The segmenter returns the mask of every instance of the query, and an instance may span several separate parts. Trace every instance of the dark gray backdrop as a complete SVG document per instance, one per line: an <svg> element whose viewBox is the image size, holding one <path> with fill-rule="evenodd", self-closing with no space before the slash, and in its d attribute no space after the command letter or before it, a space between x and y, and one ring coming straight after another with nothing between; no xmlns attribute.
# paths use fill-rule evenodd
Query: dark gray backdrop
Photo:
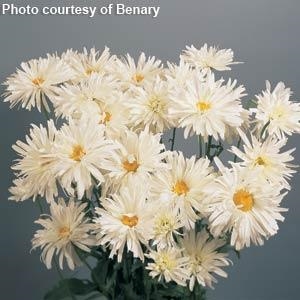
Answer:
<svg viewBox="0 0 300 300"><path fill-rule="evenodd" d="M23 61L45 55L48 52L62 51L68 48L80 49L84 46L102 48L106 45L119 55L128 52L136 56L141 50L165 60L177 61L179 52L186 44L199 46L206 42L224 47L232 47L235 51L237 60L246 62L245 64L236 66L230 75L246 85L249 97L252 97L263 88L266 78L275 83L282 80L294 90L294 99L300 99L299 79L300 75L300 42L299 38L300 18L300 0L176 0L146 1L131 0L126 2L133 5L146 4L162 5L159 18L141 17L102 16L92 19L85 17L0 16L0 79L1 83ZM12 179L10 168L11 162L15 157L10 145L18 139L23 139L30 123L44 121L37 112L10 111L7 104L0 102L0 164L1 168L0 183L0 223L1 236L0 259L1 272L0 289L0 300L40 300L45 290L54 284L57 277L55 271L48 271L39 261L39 251L30 254L30 240L36 227L32 224L38 215L38 208L30 201L19 203L8 202L8 189ZM240 261L233 256L234 266L227 268L230 278L220 280L215 289L209 293L209 300L300 300L299 270L300 266L299 251L300 201L299 197L300 187L300 176L296 175L293 181L293 190L284 201L284 205L290 208L285 223L280 224L280 233L268 241L264 247L253 247L242 252ZM61 5L87 3L98 5L107 3L107 1L77 1L43 1L44 4ZM178 142L178 148L183 149L189 154L193 153L196 146L193 141L188 141L183 148L183 139ZM290 146L300 146L300 137L292 137ZM13 1L20 4L37 4L41 1ZM300 149L295 153L296 163L300 164Z"/></svg>

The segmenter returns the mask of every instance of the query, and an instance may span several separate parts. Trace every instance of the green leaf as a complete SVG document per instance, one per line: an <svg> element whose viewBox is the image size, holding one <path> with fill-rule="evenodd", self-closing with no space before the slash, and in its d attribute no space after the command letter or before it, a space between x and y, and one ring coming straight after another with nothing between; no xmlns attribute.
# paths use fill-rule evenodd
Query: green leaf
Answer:
<svg viewBox="0 0 300 300"><path fill-rule="evenodd" d="M59 300L64 299L66 298L71 296L69 295L86 295L97 289L96 285L93 283L87 280L83 280L74 278L69 278L71 279L66 279L62 280L51 290L44 296L44 300Z"/></svg>

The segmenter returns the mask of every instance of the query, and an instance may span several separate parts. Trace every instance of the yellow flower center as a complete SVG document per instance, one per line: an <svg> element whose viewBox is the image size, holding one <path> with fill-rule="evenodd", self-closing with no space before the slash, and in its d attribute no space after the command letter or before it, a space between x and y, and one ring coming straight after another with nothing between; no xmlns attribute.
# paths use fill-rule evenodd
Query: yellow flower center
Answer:
<svg viewBox="0 0 300 300"><path fill-rule="evenodd" d="M104 118L101 119L100 124L105 124L105 125L110 121L112 116L111 113L107 112L104 112Z"/></svg>
<svg viewBox="0 0 300 300"><path fill-rule="evenodd" d="M260 156L256 158L258 159L255 160L255 165L259 165L262 166L266 165L266 161Z"/></svg>
<svg viewBox="0 0 300 300"><path fill-rule="evenodd" d="M175 193L179 196L184 195L186 195L189 190L189 189L186 183L182 180L178 181L177 181L172 190Z"/></svg>
<svg viewBox="0 0 300 300"><path fill-rule="evenodd" d="M209 110L211 108L211 104L208 102L200 100L196 105L198 110L201 112L205 112Z"/></svg>
<svg viewBox="0 0 300 300"><path fill-rule="evenodd" d="M163 252L157 261L157 266L160 271L171 270L175 267L176 263L175 263L174 259L170 258L168 254Z"/></svg>
<svg viewBox="0 0 300 300"><path fill-rule="evenodd" d="M65 226L63 227L61 227L58 232L58 234L60 238L68 238L70 236L71 232L69 227Z"/></svg>
<svg viewBox="0 0 300 300"><path fill-rule="evenodd" d="M159 98L158 96L152 96L149 100L148 105L151 110L156 113L158 113L162 111L164 109L165 105Z"/></svg>
<svg viewBox="0 0 300 300"><path fill-rule="evenodd" d="M70 158L74 160L75 161L79 161L77 162L81 161L81 160L86 154L86 152L84 148L80 145L76 145L74 146L73 147L72 152L70 156Z"/></svg>
<svg viewBox="0 0 300 300"><path fill-rule="evenodd" d="M131 228L137 225L138 223L138 217L136 215L129 217L131 216L123 215L121 220L123 224L130 227Z"/></svg>
<svg viewBox="0 0 300 300"><path fill-rule="evenodd" d="M166 234L173 231L173 223L171 219L167 216L165 215L163 216L162 216L158 219L155 222L155 233L158 234Z"/></svg>
<svg viewBox="0 0 300 300"><path fill-rule="evenodd" d="M32 81L33 84L37 86L43 85L42 84L46 81L41 77L36 77L38 78L34 78Z"/></svg>
<svg viewBox="0 0 300 300"><path fill-rule="evenodd" d="M233 201L236 206L241 210L245 212L249 211L252 209L254 202L253 195L244 189L239 189L233 196Z"/></svg>
<svg viewBox="0 0 300 300"><path fill-rule="evenodd" d="M92 67L90 67L86 69L86 75L90 76L91 74L97 71L97 70Z"/></svg>
<svg viewBox="0 0 300 300"><path fill-rule="evenodd" d="M139 165L136 160L135 160L131 162L130 162L127 160L123 162L123 168L128 172L136 172L137 168L138 170Z"/></svg>
<svg viewBox="0 0 300 300"><path fill-rule="evenodd" d="M140 74L141 73L136 73L133 77L132 79L137 83L141 83L144 79L145 78L144 75Z"/></svg>
<svg viewBox="0 0 300 300"><path fill-rule="evenodd" d="M281 106L277 106L273 111L270 116L270 119L273 120L279 119L284 116L286 112L285 108Z"/></svg>

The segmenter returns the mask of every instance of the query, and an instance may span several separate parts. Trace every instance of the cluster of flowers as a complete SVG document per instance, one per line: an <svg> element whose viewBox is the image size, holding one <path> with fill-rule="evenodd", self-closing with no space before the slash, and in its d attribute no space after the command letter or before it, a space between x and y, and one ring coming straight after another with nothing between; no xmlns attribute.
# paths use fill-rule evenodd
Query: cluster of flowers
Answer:
<svg viewBox="0 0 300 300"><path fill-rule="evenodd" d="M60 269L65 259L70 269L81 263L76 248L87 252L96 247L109 252L111 258L116 256L118 262L126 258L126 251L143 261L150 275L166 282L173 281L192 290L196 283L211 287L216 280L215 274L226 277L222 268L230 264L226 244L238 250L253 244L260 244L278 232L278 221L284 221L282 214L286 209L280 206L283 198L290 187L289 182L295 170L291 153L295 150L283 150L291 133L300 133L300 104L290 101L291 90L279 82L273 91L269 83L264 91L254 99L250 110L240 101L246 94L243 86L238 86L236 80L216 79L214 72L229 70L234 63L231 49L221 50L205 45L201 48L188 47L181 54L179 64L168 63L165 67L154 57L147 58L143 52L136 63L130 55L121 58L111 55L108 47L102 52L93 49L80 52L69 50L60 56L56 54L24 63L6 82L5 102L30 110L34 107L65 121L59 129L52 118L45 126L32 125L25 142L17 141L13 148L19 157L13 167L16 177L10 191L12 200L18 201L45 198L50 206L50 215L42 215L36 222L43 227L36 232L32 241L33 248L42 248L42 261L51 269L53 257L58 256ZM185 137L198 136L200 153L187 159L181 151L174 151L175 132L174 128L183 128ZM229 148L235 159L224 166L219 158L224 142L230 144L238 140L238 146ZM168 151L162 141L162 134L173 128L172 148ZM59 197L63 192L69 199Z"/></svg>

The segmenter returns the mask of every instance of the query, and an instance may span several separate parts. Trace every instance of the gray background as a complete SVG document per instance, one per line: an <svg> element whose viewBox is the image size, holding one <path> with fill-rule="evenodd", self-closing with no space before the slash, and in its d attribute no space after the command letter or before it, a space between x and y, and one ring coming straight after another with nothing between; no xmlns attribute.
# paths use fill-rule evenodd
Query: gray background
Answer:
<svg viewBox="0 0 300 300"><path fill-rule="evenodd" d="M68 48L80 49L84 46L102 48L107 44L117 55L129 52L135 56L142 50L163 60L177 61L179 52L188 44L199 46L206 42L224 47L230 47L235 50L237 60L246 62L245 64L236 66L230 75L246 85L250 98L264 88L264 82L267 78L273 83L282 80L293 89L295 99L300 99L300 88L299 84L300 50L299 30L300 26L300 0L205 0L180 0L138 1L130 0L131 5L145 4L161 4L161 11L158 18L142 17L101 16L91 19L84 17L0 16L0 79L1 83L23 61L45 55L48 52L62 51ZM10 146L18 139L23 139L30 123L44 121L37 112L10 111L7 104L0 102L0 163L1 167L0 184L0 224L1 236L0 259L1 272L0 289L0 300L41 300L44 292L53 285L57 277L55 271L48 271L39 260L39 251L30 254L30 240L36 228L33 224L38 215L38 210L33 202L15 203L7 201L8 195L7 190L12 180L10 166L15 156ZM300 177L296 175L292 183L293 189L283 202L289 209L284 223L280 225L280 233L268 241L264 247L253 247L242 252L242 259L238 260L233 256L234 266L227 268L230 277L225 280L221 279L214 290L209 293L209 300L295 300L300 299L299 271L300 267L299 250L300 205L299 201ZM44 4L62 5L80 3L103 4L107 1L43 1ZM196 146L191 139L183 146L183 139L176 144L190 155ZM291 147L300 145L300 137L293 137L290 142ZM20 4L37 4L41 1L14 1ZM300 164L300 149L295 153L296 163Z"/></svg>

